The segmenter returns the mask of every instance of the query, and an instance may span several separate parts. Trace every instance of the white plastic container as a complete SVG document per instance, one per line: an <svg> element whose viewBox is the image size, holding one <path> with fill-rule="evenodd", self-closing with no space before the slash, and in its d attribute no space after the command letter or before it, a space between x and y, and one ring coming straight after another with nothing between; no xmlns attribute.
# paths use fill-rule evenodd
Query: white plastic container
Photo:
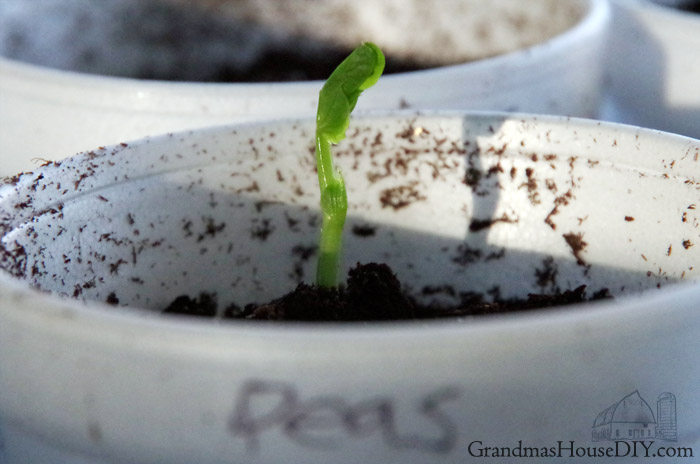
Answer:
<svg viewBox="0 0 700 464"><path fill-rule="evenodd" d="M608 61L610 110L605 116L617 121L668 131L700 139L700 61L697 54L700 49L700 14L676 8L684 2L671 0L616 0L612 3L614 15Z"/></svg>
<svg viewBox="0 0 700 464"><path fill-rule="evenodd" d="M184 78L199 79L198 73L222 62L241 67L266 41L294 43L287 35L310 29L321 35L316 41L332 41L352 48L361 40L372 40L382 46L390 60L424 51L422 60L453 50L456 54L445 57L451 65L383 77L373 98L363 98L357 109L437 108L518 111L592 117L597 115L601 95L602 59L610 7L605 0L535 0L528 2L501 0L484 3L479 0L438 2L439 8L424 1L353 2L341 0L305 8L295 16L285 10L259 10L266 2L252 2L251 17L273 22L271 33L254 40L238 41L232 36L250 26L250 21L240 24L224 10L177 14L178 1L104 1L85 10L85 3L77 0L44 2L38 11L34 0L0 1L0 96L0 177L35 168L44 159L58 159L105 144L184 129L272 117L314 115L320 82L216 84L212 83L151 81L136 78L152 68L161 73L184 73ZM168 14L192 22L190 33L172 32ZM428 21L426 25L415 24L416 18ZM285 5L305 5L298 0ZM342 21L344 13L355 19Z"/></svg>
<svg viewBox="0 0 700 464"><path fill-rule="evenodd" d="M447 302L477 295L506 298L587 285L590 294L606 286L616 299L520 314L448 320L362 324L284 324L210 320L160 315L157 311L179 294L215 293L221 307L273 298L312 278L314 259L304 260L296 250L316 244L318 214L313 155L313 120L249 123L152 138L91 151L14 179L0 188L0 454L6 463L304 463L480 463L485 447L554 450L560 461L613 449L635 463L630 447L643 440L652 452L698 453L700 353L697 184L699 141L653 131L585 120L517 115L455 113L405 114L354 118L347 137L334 151L348 185L350 206L345 243L345 263L387 261L418 300Z"/></svg>

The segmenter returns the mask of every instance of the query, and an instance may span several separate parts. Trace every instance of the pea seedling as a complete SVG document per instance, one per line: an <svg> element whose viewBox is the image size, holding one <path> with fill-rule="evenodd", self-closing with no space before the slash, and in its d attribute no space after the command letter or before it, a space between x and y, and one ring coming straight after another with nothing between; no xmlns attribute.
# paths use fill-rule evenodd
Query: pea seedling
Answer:
<svg viewBox="0 0 700 464"><path fill-rule="evenodd" d="M317 287L336 287L338 283L338 276L342 245L342 234L347 212L347 195L342 173L334 168L331 155L331 144L336 144L345 138L351 114L362 91L375 84L384 70L385 60L381 50L373 43L364 43L353 51L332 73L320 91L316 122L316 157L321 200L321 210L323 215L316 280Z"/></svg>

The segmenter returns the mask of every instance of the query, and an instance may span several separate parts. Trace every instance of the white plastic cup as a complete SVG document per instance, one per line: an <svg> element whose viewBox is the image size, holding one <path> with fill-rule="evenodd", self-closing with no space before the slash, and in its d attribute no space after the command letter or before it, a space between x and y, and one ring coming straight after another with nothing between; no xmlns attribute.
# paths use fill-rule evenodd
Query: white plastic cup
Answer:
<svg viewBox="0 0 700 464"><path fill-rule="evenodd" d="M148 32L171 25L148 28L147 14L158 2L102 2L103 9L84 10L84 3L75 1L46 4L37 13L35 1L14 0L0 3L0 41L5 47L5 56L12 56L10 46L19 36L25 41L24 56L32 65L8 57L0 59L0 176L33 169L45 159L55 160L106 144L190 128L274 117L313 116L321 82L211 84L207 83L151 81L74 71L91 56L95 69L113 73L139 69L148 64L169 68L179 61L167 59L175 52L165 46L166 39L148 41ZM361 40L373 40L384 48L389 59L427 49L429 56L445 50L457 50L472 61L383 77L372 96L363 97L357 109L437 108L518 111L592 117L597 115L601 96L602 60L610 8L605 0L539 0L526 4L511 0L490 2L438 2L441 8L431 7L425 2L331 2L326 8L353 12L365 19L333 25L334 15L318 7L304 9L298 28L310 22L324 34L336 35L335 40L345 39L349 48ZM144 14L129 14L133 22L141 17L145 24L121 43L109 43L116 21L130 8L145 9ZM223 44L203 42L194 48L202 53L189 54L192 70L212 64L199 56L219 58ZM425 34L414 33L413 20L434 17L442 22L421 27ZM438 14L448 6L456 8L466 4L467 14ZM433 43L432 38L446 35L457 43L447 46ZM129 44L141 38L145 34L135 56ZM393 5L403 12L400 16L383 10ZM402 14L412 7L428 11L418 14ZM31 34L12 33L22 23ZM87 26L75 27L86 15L91 21ZM159 8L175 8L172 0ZM245 47L237 57L252 52ZM318 8L321 19L311 16ZM361 39L354 35L365 30ZM215 19L227 18L222 12ZM400 27L407 20L410 27Z"/></svg>
<svg viewBox="0 0 700 464"><path fill-rule="evenodd" d="M700 47L700 15L673 7L674 1L628 0L616 0L612 3L614 15L610 45L608 49L609 103L606 117L621 122L638 125L700 138L700 88L697 84L700 80L700 63L697 58Z"/></svg>
<svg viewBox="0 0 700 464"><path fill-rule="evenodd" d="M16 178L0 188L0 223L3 272L0 276L0 454L6 463L73 463L368 462L450 463L481 462L485 448L556 450L563 463L579 453L620 452L642 439L651 451L698 452L700 316L697 309L698 208L694 175L700 155L699 141L649 130L592 121L541 116L442 112L357 117L335 153L349 188L350 207L345 242L346 264L376 260L389 263L416 299L445 302L475 295L509 297L586 285L591 293L606 286L616 299L517 314L449 320L360 324L281 324L244 321L221 322L156 314L169 300L181 294L215 293L220 304L258 302L293 289L297 282L313 278L313 259L305 260L294 250L316 244L318 208L312 149L313 120L248 123L151 138L95 150Z"/></svg>

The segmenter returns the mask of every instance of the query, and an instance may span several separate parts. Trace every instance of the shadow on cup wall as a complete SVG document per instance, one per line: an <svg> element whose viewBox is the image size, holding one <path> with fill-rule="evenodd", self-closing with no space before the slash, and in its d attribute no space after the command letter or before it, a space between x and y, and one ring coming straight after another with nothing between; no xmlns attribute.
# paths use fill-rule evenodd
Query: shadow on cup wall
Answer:
<svg viewBox="0 0 700 464"><path fill-rule="evenodd" d="M116 301L120 304L160 312L179 295L198 296L203 292L214 295L222 310L233 303L242 308L249 303L264 303L294 289L299 282L314 283L317 227L307 227L305 223L313 225L318 215L311 211L286 205L266 207L260 217L269 235L264 239L258 238L260 229L242 228L228 218L221 216L207 216L224 227L220 237L199 238L206 232L207 223L198 223L195 235L187 235L180 222L157 224L153 234L169 235L168 228L177 227L183 237L169 239L132 241L105 228L97 232L78 222L62 221L62 226L71 237L87 243L92 235L103 231L121 242L82 246L81 250L59 248L57 252L74 261L77 254L106 260L91 272L75 265L68 265L62 260L51 262L40 244L27 242L13 234L26 253L29 269L20 271L11 261L3 263L4 270L40 289L60 295L103 303ZM628 292L657 282L641 271L594 265L587 274L573 258L507 248L485 243L484 234L471 234L462 240L369 221L361 217L350 216L345 241L345 258L348 263L384 262L393 267L409 294L423 304L451 305L504 298L526 297L527 293L550 293L570 289L569 284L588 284L587 296L601 289L600 281L608 282L610 287L626 288ZM215 195L215 201L251 212L257 211L261 203L236 196ZM38 219L31 232L44 233L50 221L58 222L55 216ZM352 233L360 228L373 231L371 236ZM61 280L51 277L57 269L64 269ZM210 190L196 193L211 199ZM126 218L133 210L116 212ZM289 221L298 221L301 226L289 227ZM164 252L161 246L179 250Z"/></svg>
<svg viewBox="0 0 700 464"><path fill-rule="evenodd" d="M6 251L13 255L21 248L21 259L2 261L3 270L41 290L69 297L104 303L110 302L159 312L180 295L196 297L203 292L215 295L221 310L233 303L242 308L249 303L263 303L294 289L299 282L314 283L319 212L299 206L272 203L238 194L194 187L189 193L188 209L180 216L165 217L156 205L173 198L182 183L164 180L150 183L148 198L142 198L137 209L128 201L89 221L80 211L90 207L89 202L104 203L96 193L65 202L60 213L48 213L30 218L32 227L19 226L4 237ZM357 262L385 262L391 266L409 293L423 304L454 305L481 300L524 298L529 293L552 293L587 283L589 296L605 287L620 295L654 286L658 282L644 271L592 264L586 268L578 265L575 257L509 248L487 242L487 231L469 232L464 239L419 231L366 219L361 213L348 216L344 259L350 268ZM480 214L493 207L491 201L478 202L473 209ZM99 191L99 195L114 202L117 193L108 188ZM53 249L48 253L44 243L51 241ZM134 219L126 234L123 225ZM210 202L219 206L210 209L205 206ZM509 226L494 224L494 228Z"/></svg>
<svg viewBox="0 0 700 464"><path fill-rule="evenodd" d="M700 139L700 92L697 84L700 80L700 65L697 60L697 51L700 47L700 15L678 8L674 9L672 5L689 7L698 4L644 0L615 0L613 4L612 42L607 59L608 98L612 108L608 118L615 121L676 133Z"/></svg>

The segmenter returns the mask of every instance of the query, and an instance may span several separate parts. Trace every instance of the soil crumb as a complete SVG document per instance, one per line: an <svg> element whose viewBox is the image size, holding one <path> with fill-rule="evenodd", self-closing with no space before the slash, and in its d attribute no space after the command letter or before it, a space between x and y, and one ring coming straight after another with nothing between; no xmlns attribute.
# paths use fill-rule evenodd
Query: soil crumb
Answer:
<svg viewBox="0 0 700 464"><path fill-rule="evenodd" d="M217 312L217 305L215 296L207 293L201 293L198 298L192 298L186 295L178 296L168 307L163 310L164 313L188 315L202 317L214 317Z"/></svg>

